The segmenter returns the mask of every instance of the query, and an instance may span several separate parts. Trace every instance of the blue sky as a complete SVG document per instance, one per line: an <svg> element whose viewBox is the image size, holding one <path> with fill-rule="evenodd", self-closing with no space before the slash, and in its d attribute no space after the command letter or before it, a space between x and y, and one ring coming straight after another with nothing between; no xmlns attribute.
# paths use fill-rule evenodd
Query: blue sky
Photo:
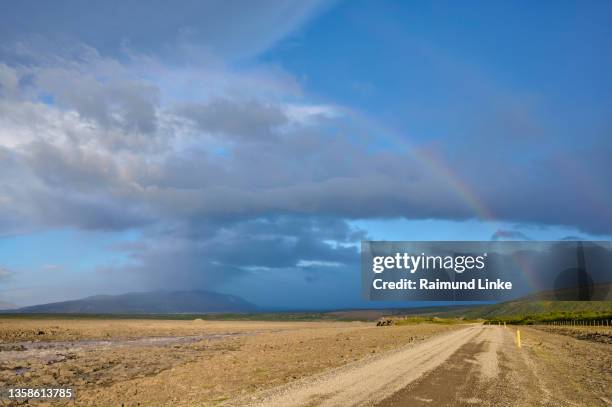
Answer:
<svg viewBox="0 0 612 407"><path fill-rule="evenodd" d="M316 1L251 3L246 1L186 1L177 7L161 2L106 2L94 5L69 0L51 4L24 1L0 7L0 300L25 305L97 294L159 289L209 289L237 294L265 307L310 308L366 306L359 297L358 241L365 238L391 240L466 240L517 239L554 240L569 237L604 240L612 235L611 131L612 92L612 5L608 2L490 2Z"/></svg>

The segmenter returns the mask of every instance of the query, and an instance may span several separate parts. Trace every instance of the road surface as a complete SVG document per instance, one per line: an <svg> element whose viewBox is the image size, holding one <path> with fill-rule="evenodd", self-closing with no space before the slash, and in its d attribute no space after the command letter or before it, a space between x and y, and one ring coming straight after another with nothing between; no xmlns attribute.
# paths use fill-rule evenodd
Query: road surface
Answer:
<svg viewBox="0 0 612 407"><path fill-rule="evenodd" d="M256 406L322 406L326 407L339 406L457 406L538 405L542 406L575 405L608 405L609 399L601 396L588 403L572 402L554 392L549 380L542 380L542 366L537 366L524 347L519 349L515 342L516 328L493 326L471 325L432 338L426 341L399 349L383 355L347 365L343 367L256 394L248 400L239 400L238 403ZM531 330L535 335L539 335L536 330ZM560 382L559 390L564 387Z"/></svg>

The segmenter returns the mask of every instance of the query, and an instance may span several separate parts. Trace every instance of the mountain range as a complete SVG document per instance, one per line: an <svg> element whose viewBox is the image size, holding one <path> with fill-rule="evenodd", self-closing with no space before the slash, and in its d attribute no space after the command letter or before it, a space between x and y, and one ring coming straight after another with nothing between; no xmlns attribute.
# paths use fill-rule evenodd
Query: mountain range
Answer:
<svg viewBox="0 0 612 407"><path fill-rule="evenodd" d="M10 309L10 313L74 313L97 314L162 314L185 313L250 312L257 311L258 307L238 296L202 290L195 290L191 291L174 291L134 292L118 295L100 295L74 300L50 303L24 307L16 309Z"/></svg>

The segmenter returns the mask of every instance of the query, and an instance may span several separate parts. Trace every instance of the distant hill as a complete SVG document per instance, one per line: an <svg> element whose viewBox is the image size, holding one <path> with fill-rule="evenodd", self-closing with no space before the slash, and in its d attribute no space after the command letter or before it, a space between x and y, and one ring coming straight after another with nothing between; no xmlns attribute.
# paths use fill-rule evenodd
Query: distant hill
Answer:
<svg viewBox="0 0 612 407"><path fill-rule="evenodd" d="M147 292L135 292L118 295L101 295L75 300L51 303L25 307L10 311L20 313L75 313L98 314L162 314L185 313L234 312L240 313L257 311L257 307L238 296L200 290L193 291L181 291L169 292L165 291Z"/></svg>
<svg viewBox="0 0 612 407"><path fill-rule="evenodd" d="M571 287L569 288L564 288L555 290L538 292L521 298L523 300L533 300L568 301L570 302L579 298L578 293L579 288L575 287ZM590 294L596 294L589 297L593 300L604 301L612 301L612 283L602 283L598 284L594 284L587 288Z"/></svg>
<svg viewBox="0 0 612 407"><path fill-rule="evenodd" d="M490 305L486 305L467 309L462 311L452 311L440 314L447 316L462 316L469 319L475 319L480 318L487 319L507 317L522 317L530 315L535 315L569 313L576 314L599 313L612 313L612 301L563 301L541 300L519 300Z"/></svg>
<svg viewBox="0 0 612 407"><path fill-rule="evenodd" d="M576 314L597 313L612 314L612 283L607 283L594 286L599 292L605 293L600 301L567 301L562 298L575 298L575 296L566 289L553 291L547 291L536 293L514 300L487 305L454 307L445 309L441 307L417 309L410 313L426 316L451 317L462 317L470 319L476 319L480 318L487 319L507 317L523 317L529 315L540 315L558 313L572 313Z"/></svg>

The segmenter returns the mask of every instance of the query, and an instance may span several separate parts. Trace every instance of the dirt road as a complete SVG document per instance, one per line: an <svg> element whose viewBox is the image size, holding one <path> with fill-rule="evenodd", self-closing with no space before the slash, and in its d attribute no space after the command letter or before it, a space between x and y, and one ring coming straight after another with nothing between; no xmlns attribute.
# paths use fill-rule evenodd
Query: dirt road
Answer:
<svg viewBox="0 0 612 407"><path fill-rule="evenodd" d="M221 405L298 406L457 406L612 406L612 344L607 333L583 327L577 332L543 326L531 328L521 326L522 348L518 349L513 340L516 327L445 324L409 324L381 327L362 322L337 322L196 321L0 319L0 383L7 387L73 387L77 389L76 406L217 406ZM57 401L52 405L74 405L72 401ZM26 401L7 405L29 405Z"/></svg>
<svg viewBox="0 0 612 407"><path fill-rule="evenodd" d="M527 328L521 328L523 335L523 346L519 349L514 340L516 329L493 326L472 325L457 331L448 332L418 344L405 347L375 358L358 362L251 396L250 400L237 400L238 404L250 403L255 406L465 406L483 405L600 406L610 405L610 383L609 348L600 344L578 342L574 339ZM604 365L585 367L583 362L590 358L571 360L577 349L585 349L591 349L594 357L604 358ZM584 370L577 369L580 364Z"/></svg>

